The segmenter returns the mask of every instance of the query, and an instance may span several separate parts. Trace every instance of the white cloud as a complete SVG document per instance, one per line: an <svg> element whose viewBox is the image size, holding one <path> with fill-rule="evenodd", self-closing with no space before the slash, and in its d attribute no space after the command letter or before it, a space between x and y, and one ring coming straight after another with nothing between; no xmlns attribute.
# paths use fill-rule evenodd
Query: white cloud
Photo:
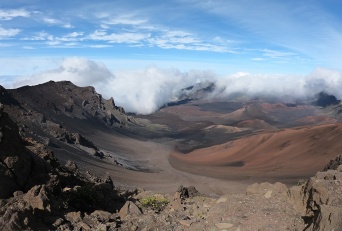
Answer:
<svg viewBox="0 0 342 231"><path fill-rule="evenodd" d="M69 23L65 24L61 27L68 28L66 29L76 28L74 26Z"/></svg>
<svg viewBox="0 0 342 231"><path fill-rule="evenodd" d="M110 18L102 22L105 24L114 25L122 24L123 25L129 25L133 26L145 24L148 21L145 19L139 19L134 16L135 15L121 15L117 17L113 18Z"/></svg>
<svg viewBox="0 0 342 231"><path fill-rule="evenodd" d="M284 97L294 99L304 98L307 96L305 88L305 77L298 75L275 75L257 74L253 74L240 72L235 74L220 78L216 82L219 89L224 89L223 96L227 96L238 93L241 93L247 96L256 97L261 96L280 97Z"/></svg>
<svg viewBox="0 0 342 231"><path fill-rule="evenodd" d="M337 71L319 68L306 76L302 75L266 75L241 72L225 76L218 76L212 72L195 70L186 72L182 72L177 69L162 69L154 67L131 71L121 71L114 74L103 64L81 58L74 57L66 59L61 63L59 68L37 74L30 76L22 77L13 82L12 86L16 87L41 83L51 80L59 81L64 80L68 80L80 86L94 86L98 92L108 98L113 96L118 105L123 106L126 111L144 114L151 113L158 109L162 106L178 97L180 90L200 82L204 83L208 81L215 83L217 88L211 97L227 97L237 93L241 93L247 96L254 97L264 96L277 97L289 101L299 99L305 99L312 97L319 92L323 90L331 94L334 94L338 99L342 99L342 94L340 90L342 87L342 73Z"/></svg>
<svg viewBox="0 0 342 231"><path fill-rule="evenodd" d="M0 9L0 20L10 20L17 17L30 17L30 12L27 11L23 9L16 9L8 10Z"/></svg>
<svg viewBox="0 0 342 231"><path fill-rule="evenodd" d="M164 49L168 49L191 50L203 51L222 52L232 52L226 45L220 44L216 39L216 43L210 43L202 41L199 37L189 32L174 30L176 31L161 30L160 34L155 36L151 36L148 40L150 44Z"/></svg>
<svg viewBox="0 0 342 231"><path fill-rule="evenodd" d="M95 48L105 48L112 47L112 45L104 45L101 44L97 45L91 45L88 47Z"/></svg>
<svg viewBox="0 0 342 231"><path fill-rule="evenodd" d="M96 30L95 32L89 35L89 39L93 40L102 41L106 41L110 43L137 43L146 39L150 37L150 34L138 33L115 33L107 34L107 32L103 30Z"/></svg>
<svg viewBox="0 0 342 231"><path fill-rule="evenodd" d="M86 86L90 85L95 86L99 89L105 89L108 82L112 77L113 79L113 74L109 71L105 65L81 58L74 57L65 59L61 64L59 68L52 70L29 76L22 77L13 82L13 87L17 87L25 85L31 85L43 83L51 80L58 81L69 80L78 85L82 86Z"/></svg>
<svg viewBox="0 0 342 231"><path fill-rule="evenodd" d="M266 57L273 58L279 58L293 56L296 54L292 52L277 51L279 50L262 49L264 50L260 50L262 51L264 56Z"/></svg>
<svg viewBox="0 0 342 231"><path fill-rule="evenodd" d="M148 114L153 112L172 100L178 95L180 90L199 81L210 78L207 72L203 71L181 72L176 69L160 69L155 67L151 67L143 70L131 71L117 73L110 86L112 94L115 98L116 102L124 106L127 111L135 112L143 114Z"/></svg>
<svg viewBox="0 0 342 231"><path fill-rule="evenodd" d="M50 34L45 32L46 31L40 31L42 32L38 32L33 35L34 36L28 37L24 37L20 40L24 40L39 41L43 41L47 40L51 41L54 40L54 36Z"/></svg>
<svg viewBox="0 0 342 231"><path fill-rule="evenodd" d="M264 61L266 59L258 57L256 58L252 58L253 61Z"/></svg>
<svg viewBox="0 0 342 231"><path fill-rule="evenodd" d="M323 68L318 68L309 74L306 83L305 87L307 91L311 94L315 94L323 90L327 92L327 93L334 94L338 99L342 99L342 72Z"/></svg>
<svg viewBox="0 0 342 231"><path fill-rule="evenodd" d="M8 38L13 37L19 34L22 31L19 29L6 29L0 26L0 39L4 39Z"/></svg>
<svg viewBox="0 0 342 231"><path fill-rule="evenodd" d="M61 23L59 20L51 18L43 18L44 22L48 23L49 24L57 24Z"/></svg>
<svg viewBox="0 0 342 231"><path fill-rule="evenodd" d="M68 34L67 33L66 37L78 37L83 35L85 33L83 32L73 32Z"/></svg>
<svg viewBox="0 0 342 231"><path fill-rule="evenodd" d="M51 25L55 25L59 26L63 28L70 29L75 28L74 26L69 23L65 23L64 20L55 19L55 18L44 17L43 20L46 23Z"/></svg>
<svg viewBox="0 0 342 231"><path fill-rule="evenodd" d="M34 47L30 46L24 46L21 48L29 50L36 49Z"/></svg>

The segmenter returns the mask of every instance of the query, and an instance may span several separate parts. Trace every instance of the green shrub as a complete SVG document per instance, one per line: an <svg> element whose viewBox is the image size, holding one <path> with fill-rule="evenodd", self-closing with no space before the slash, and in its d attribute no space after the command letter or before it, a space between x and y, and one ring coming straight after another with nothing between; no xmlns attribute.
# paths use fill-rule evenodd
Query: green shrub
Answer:
<svg viewBox="0 0 342 231"><path fill-rule="evenodd" d="M169 201L165 198L153 196L149 196L149 197L142 198L140 201L140 206L143 208L150 208L157 212L159 212L161 211L168 205Z"/></svg>

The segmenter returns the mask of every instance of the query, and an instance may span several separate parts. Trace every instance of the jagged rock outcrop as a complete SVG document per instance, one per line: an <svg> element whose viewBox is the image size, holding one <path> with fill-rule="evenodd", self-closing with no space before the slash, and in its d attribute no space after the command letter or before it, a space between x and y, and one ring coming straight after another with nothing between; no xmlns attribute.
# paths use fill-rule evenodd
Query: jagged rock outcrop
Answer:
<svg viewBox="0 0 342 231"><path fill-rule="evenodd" d="M289 191L290 202L293 203L294 207L300 212L306 224L306 230L338 230L342 229L342 165L339 164L341 160L341 156L339 156L334 160L333 160L325 167L325 171L319 172L313 177L312 177L302 185L292 187ZM330 170L332 169L338 169L336 170Z"/></svg>
<svg viewBox="0 0 342 231"><path fill-rule="evenodd" d="M26 190L31 186L35 184L32 179L32 174L37 173L43 179L48 177L45 166L46 166L37 156L33 156L31 152L25 147L25 143L19 135L19 131L17 125L9 118L7 113L3 112L2 111L0 119L1 136L0 149L0 198L6 198L12 195L14 191L21 190ZM41 167L42 164L45 167L41 169L37 169L37 167Z"/></svg>
<svg viewBox="0 0 342 231"><path fill-rule="evenodd" d="M119 221L117 217L113 213L121 208L125 201L114 187L112 179L108 176L103 179L94 176L90 173L82 174L78 170L77 165L72 162L67 162L66 166L61 166L53 154L46 146L31 139L27 139L23 140L19 135L19 130L15 123L1 110L0 124L2 135L2 139L0 143L0 230L63 230L96 229L103 226L107 230L114 230L118 227ZM80 214L81 220L76 219L71 214ZM108 219L108 213L112 214ZM84 213L89 211L89 215Z"/></svg>
<svg viewBox="0 0 342 231"><path fill-rule="evenodd" d="M342 155L337 156L335 159L330 160L330 161L325 167L323 171L333 170L337 170L342 171Z"/></svg>

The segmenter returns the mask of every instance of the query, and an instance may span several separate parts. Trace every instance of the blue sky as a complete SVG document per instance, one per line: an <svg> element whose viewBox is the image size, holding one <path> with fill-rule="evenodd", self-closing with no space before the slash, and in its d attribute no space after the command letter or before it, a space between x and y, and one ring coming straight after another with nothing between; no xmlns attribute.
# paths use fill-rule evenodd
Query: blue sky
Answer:
<svg viewBox="0 0 342 231"><path fill-rule="evenodd" d="M211 70L220 75L242 72L273 74L306 74L318 67L342 70L342 36L341 1L335 0L278 1L274 0L173 0L169 1L141 0L137 1L105 0L94 1L84 0L63 0L57 1L35 0L2 0L0 4L0 75L3 79L18 75L28 75L58 67L63 59L70 57L81 57L103 63L112 71L145 68L151 66L166 68L177 68L182 71L197 70Z"/></svg>

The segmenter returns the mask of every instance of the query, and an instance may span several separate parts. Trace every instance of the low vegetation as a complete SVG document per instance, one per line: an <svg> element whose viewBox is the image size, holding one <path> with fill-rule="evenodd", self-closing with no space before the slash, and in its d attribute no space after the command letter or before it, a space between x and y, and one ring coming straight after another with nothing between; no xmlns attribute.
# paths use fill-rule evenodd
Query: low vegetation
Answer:
<svg viewBox="0 0 342 231"><path fill-rule="evenodd" d="M143 208L148 208L152 209L157 212L159 212L163 210L169 203L169 202L166 198L154 196L147 196L149 197L142 198L140 201L140 207Z"/></svg>

